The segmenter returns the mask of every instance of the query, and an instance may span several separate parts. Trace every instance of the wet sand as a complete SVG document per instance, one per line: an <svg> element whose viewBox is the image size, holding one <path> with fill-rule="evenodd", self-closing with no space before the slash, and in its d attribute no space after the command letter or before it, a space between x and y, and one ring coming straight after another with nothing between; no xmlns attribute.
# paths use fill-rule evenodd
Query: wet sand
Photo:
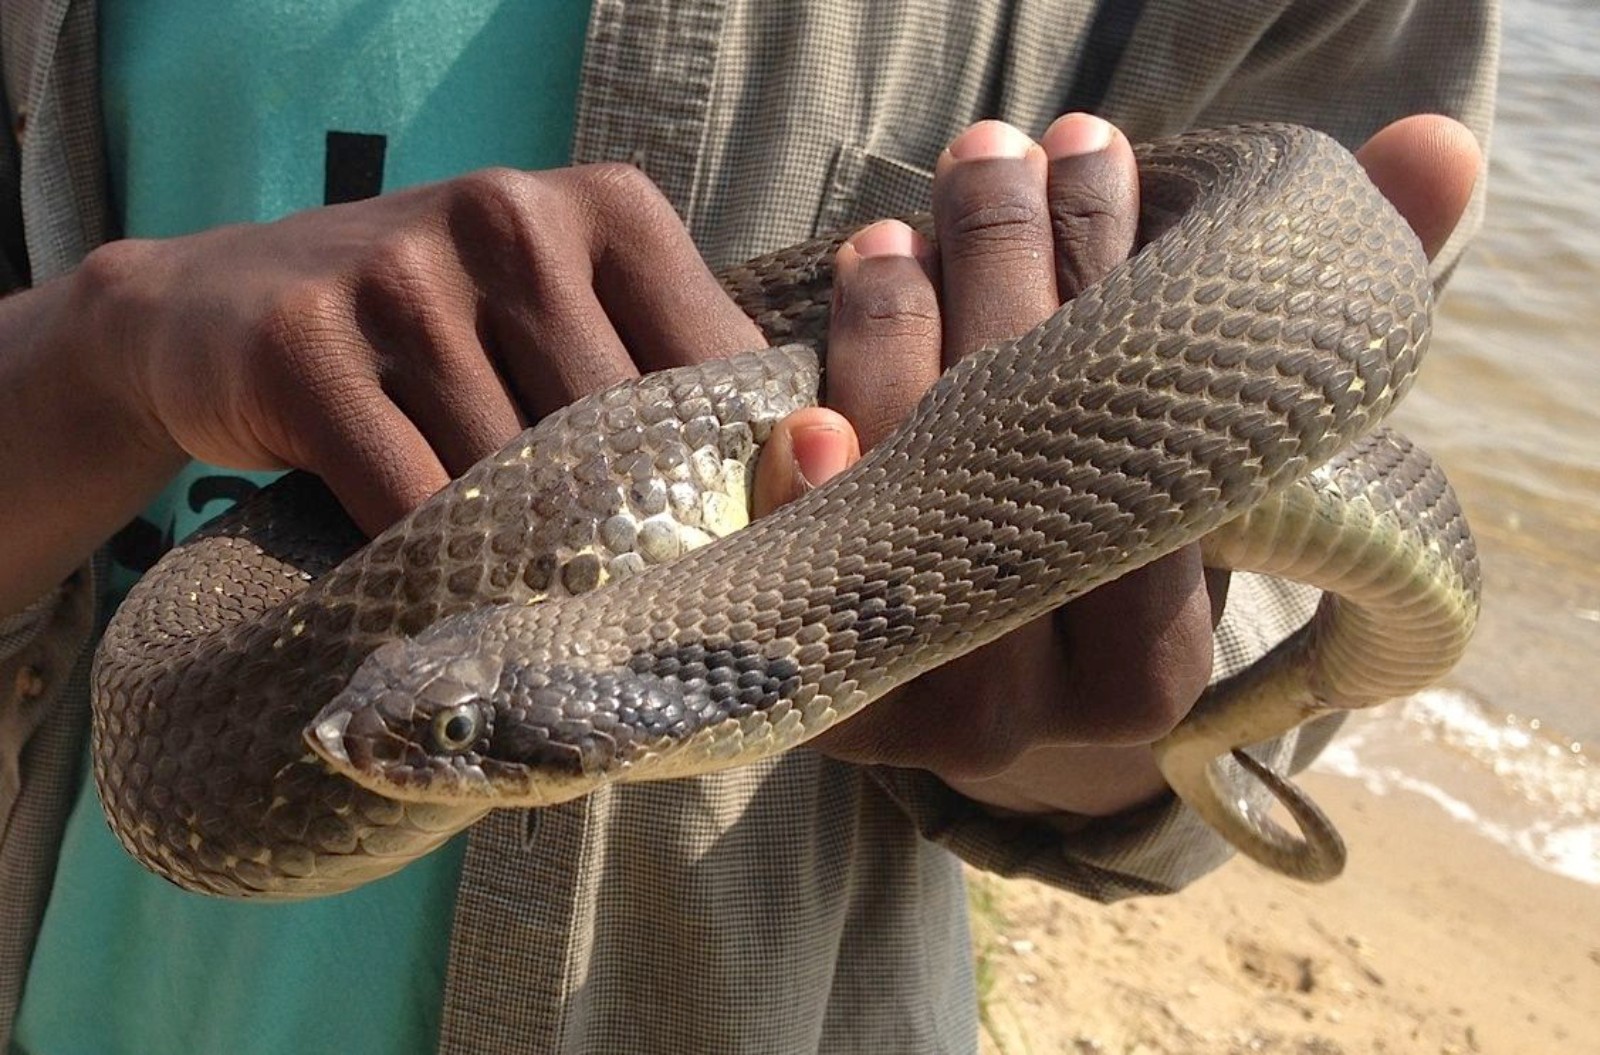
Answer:
<svg viewBox="0 0 1600 1055"><path fill-rule="evenodd" d="M1302 783L1335 818L1351 847L1350 867L1338 881L1323 887L1298 886L1239 860L1173 897L1099 906L1029 883L972 875L974 931L986 1025L983 1050L994 1055L1240 1053L1508 1053L1600 1052L1600 890L1538 869L1449 818L1430 801L1404 793L1375 799L1354 780L1313 772Z"/></svg>

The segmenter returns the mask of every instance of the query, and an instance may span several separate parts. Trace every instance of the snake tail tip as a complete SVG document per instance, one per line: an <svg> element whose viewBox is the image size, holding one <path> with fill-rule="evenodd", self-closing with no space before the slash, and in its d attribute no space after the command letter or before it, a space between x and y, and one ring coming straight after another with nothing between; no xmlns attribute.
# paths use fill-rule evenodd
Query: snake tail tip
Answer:
<svg viewBox="0 0 1600 1055"><path fill-rule="evenodd" d="M1339 877L1345 869L1347 854L1345 843L1331 820L1301 789L1244 750L1235 747L1230 753L1241 767L1262 783L1288 813L1300 830L1298 839L1269 822L1259 825L1245 838L1234 842L1239 850L1266 867L1289 877L1310 883L1327 883Z"/></svg>

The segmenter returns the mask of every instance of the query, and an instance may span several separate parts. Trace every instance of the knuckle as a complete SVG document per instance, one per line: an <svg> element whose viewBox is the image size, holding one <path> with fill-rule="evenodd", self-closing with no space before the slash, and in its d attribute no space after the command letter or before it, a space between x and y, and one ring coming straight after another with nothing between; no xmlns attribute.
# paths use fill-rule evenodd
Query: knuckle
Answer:
<svg viewBox="0 0 1600 1055"><path fill-rule="evenodd" d="M432 235L407 232L388 237L373 247L350 280L354 310L359 321L379 331L403 330L430 333L442 325L445 305L450 299L451 278L446 253Z"/></svg>
<svg viewBox="0 0 1600 1055"><path fill-rule="evenodd" d="M649 176L636 166L621 162L602 162L578 167L575 172L580 190L585 200L604 213L620 208L628 213L641 208L670 207L659 188Z"/></svg>
<svg viewBox="0 0 1600 1055"><path fill-rule="evenodd" d="M353 347L345 296L334 286L324 282L309 282L281 291L257 319L247 340L247 369L264 384L285 380L305 388L312 397L346 371L351 362Z"/></svg>
<svg viewBox="0 0 1600 1055"><path fill-rule="evenodd" d="M447 185L443 201L445 227L460 252L485 253L500 261L509 249L514 259L526 259L539 243L539 232L543 226L557 227L561 225L559 202L547 201L540 191L546 182L540 176L505 167L496 167L476 171L454 179ZM542 224L536 225L530 221L534 215L541 216Z"/></svg>
<svg viewBox="0 0 1600 1055"><path fill-rule="evenodd" d="M959 194L951 203L945 240L950 250L961 256L1005 259L1032 258L1045 240L1048 227L1043 205L1038 196L1020 191L997 195Z"/></svg>
<svg viewBox="0 0 1600 1055"><path fill-rule="evenodd" d="M875 277L863 274L860 282L852 287L846 295L841 318L841 325L862 331L864 336L876 339L907 339L931 344L936 353L941 335L941 321L935 292L928 281L910 281L883 275Z"/></svg>
<svg viewBox="0 0 1600 1055"><path fill-rule="evenodd" d="M979 744L950 745L925 766L947 780L962 783L969 783L993 779L1016 763L1019 751L1006 746Z"/></svg>
<svg viewBox="0 0 1600 1055"><path fill-rule="evenodd" d="M586 271L585 248L580 244L583 223L568 171L527 173L507 168L492 168L473 173L456 181L455 198L450 204L448 224L457 252L478 281L492 286L519 303L543 305L573 280L572 273Z"/></svg>
<svg viewBox="0 0 1600 1055"><path fill-rule="evenodd" d="M575 171L577 204L589 221L590 237L601 245L611 246L625 254L648 254L659 249L663 237L682 227L682 221L672 204L649 176L636 166L618 162L607 162L583 166Z"/></svg>
<svg viewBox="0 0 1600 1055"><path fill-rule="evenodd" d="M386 238L373 247L356 274L354 282L359 308L410 319L425 316L441 290L444 270L439 245L429 236L417 233L401 233Z"/></svg>
<svg viewBox="0 0 1600 1055"><path fill-rule="evenodd" d="M1094 213L1081 212L1070 215L1055 216L1052 221L1052 230L1062 282L1061 295L1070 299L1101 278L1127 257L1132 245L1131 231L1126 239L1115 237L1122 218L1112 212Z"/></svg>
<svg viewBox="0 0 1600 1055"><path fill-rule="evenodd" d="M1126 692L1111 731L1115 740L1128 743L1149 743L1160 739L1173 731L1188 713L1198 694L1186 694L1176 683L1168 682L1157 685L1141 685L1136 681Z"/></svg>
<svg viewBox="0 0 1600 1055"><path fill-rule="evenodd" d="M76 287L86 304L115 304L121 306L135 306L148 297L146 279L156 267L160 256L160 243L151 240L125 239L103 244L89 253L79 266L74 279Z"/></svg>
<svg viewBox="0 0 1600 1055"><path fill-rule="evenodd" d="M1067 251L1081 251L1095 247L1105 236L1107 231L1116 227L1124 218L1111 201L1095 202L1077 202L1070 206L1051 206L1051 230L1058 246Z"/></svg>
<svg viewBox="0 0 1600 1055"><path fill-rule="evenodd" d="M992 778L1014 765L1031 739L1035 726L1018 715L1014 694L995 690L991 679L987 678L988 663L968 658L927 675L917 683L916 712L922 721L912 724L918 731L910 741L909 762L958 781L977 781ZM988 660L998 659L1002 652L985 650Z"/></svg>
<svg viewBox="0 0 1600 1055"><path fill-rule="evenodd" d="M455 207L492 219L520 211L528 200L531 175L509 167L500 166L487 168L466 174L451 181L451 193Z"/></svg>
<svg viewBox="0 0 1600 1055"><path fill-rule="evenodd" d="M1155 742L1173 731L1190 711L1205 686L1202 678L1198 682L1155 664L1154 669L1138 664L1119 664L1115 670L1097 670L1079 684L1077 715L1069 721L1074 727L1070 732L1081 735L1086 725L1095 740L1116 744L1139 744Z"/></svg>

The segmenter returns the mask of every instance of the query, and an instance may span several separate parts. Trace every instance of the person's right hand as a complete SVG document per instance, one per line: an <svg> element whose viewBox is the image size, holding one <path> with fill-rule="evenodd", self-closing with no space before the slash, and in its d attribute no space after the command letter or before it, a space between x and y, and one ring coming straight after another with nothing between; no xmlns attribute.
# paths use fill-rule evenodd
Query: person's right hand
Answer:
<svg viewBox="0 0 1600 1055"><path fill-rule="evenodd" d="M323 478L364 531L375 534L536 419L582 395L637 374L759 347L765 339L717 285L670 204L638 170L622 165L595 165L542 172L486 171L357 203L313 210L271 224L230 227L174 240L117 242L94 252L77 276L78 319L102 340L97 369L111 379L146 442L169 451L176 465L187 456L238 469L303 468Z"/></svg>

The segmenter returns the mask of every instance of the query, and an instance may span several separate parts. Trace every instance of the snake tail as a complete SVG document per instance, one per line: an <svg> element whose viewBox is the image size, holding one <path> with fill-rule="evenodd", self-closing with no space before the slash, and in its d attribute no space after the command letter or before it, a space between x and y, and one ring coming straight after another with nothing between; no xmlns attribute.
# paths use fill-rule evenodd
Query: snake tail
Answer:
<svg viewBox="0 0 1600 1055"><path fill-rule="evenodd" d="M1184 722L1154 749L1166 780L1203 819L1249 857L1276 871L1308 881L1327 881L1342 873L1346 857L1343 844L1325 816L1295 787L1243 751L1324 714L1374 705L1425 688L1443 677L1462 656L1476 624L1480 593L1478 557L1463 512L1442 470L1424 451L1394 431L1380 428L1302 480L1206 537L1201 548L1208 564L1296 579L1327 591L1312 620L1256 664L1211 688ZM1285 808L1302 832L1298 839L1266 815L1262 799L1241 787L1239 769L1252 776Z"/></svg>

